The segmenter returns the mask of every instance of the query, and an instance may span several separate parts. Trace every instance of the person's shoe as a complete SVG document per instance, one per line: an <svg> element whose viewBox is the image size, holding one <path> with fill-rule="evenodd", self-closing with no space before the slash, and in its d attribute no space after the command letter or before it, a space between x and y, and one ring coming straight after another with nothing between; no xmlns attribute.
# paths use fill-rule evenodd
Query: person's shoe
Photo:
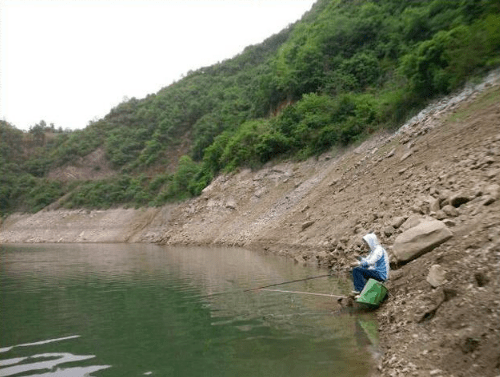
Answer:
<svg viewBox="0 0 500 377"><path fill-rule="evenodd" d="M357 297L355 296L359 297L360 293L359 291L354 290L349 294L349 298L350 297L355 299Z"/></svg>

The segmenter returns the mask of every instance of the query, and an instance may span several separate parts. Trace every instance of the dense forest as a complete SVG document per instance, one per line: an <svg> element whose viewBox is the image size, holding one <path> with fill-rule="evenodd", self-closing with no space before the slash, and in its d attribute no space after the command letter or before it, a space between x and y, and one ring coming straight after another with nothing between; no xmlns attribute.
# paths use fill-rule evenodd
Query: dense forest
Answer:
<svg viewBox="0 0 500 377"><path fill-rule="evenodd" d="M257 45L247 47L241 54L212 66L189 72L180 80L143 99L130 98L114 108L103 118L92 122L83 130L73 131L58 129L42 121L24 132L4 120L0 122L0 214L4 216L15 211L35 212L56 201L65 208L108 208L114 206L154 206L195 196L218 174L244 167L257 168L271 160L306 158L358 141L380 128L395 128L433 99L456 90L468 80L477 78L500 65L500 2L496 0L427 0L411 1L389 0L318 0L302 19ZM60 180L48 177L49 171L72 164L100 148L116 173L107 178L95 180Z"/></svg>

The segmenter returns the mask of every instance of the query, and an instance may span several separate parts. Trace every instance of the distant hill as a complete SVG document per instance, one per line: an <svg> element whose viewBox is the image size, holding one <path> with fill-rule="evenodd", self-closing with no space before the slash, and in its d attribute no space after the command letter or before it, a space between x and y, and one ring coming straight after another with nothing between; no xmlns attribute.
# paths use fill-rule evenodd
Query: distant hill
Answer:
<svg viewBox="0 0 500 377"><path fill-rule="evenodd" d="M24 133L5 121L0 122L0 210L2 215L17 211L37 211L57 200L65 207L105 208L122 205L142 206L156 205L197 195L221 171L227 172L242 167L258 168L270 160L308 158L340 145L347 145L380 128L394 128L434 98L459 88L465 81L500 65L500 4L494 0L464 0L453 2L442 0L407 2L395 0L364 1L358 0L319 0L299 21L258 45L247 47L241 54L217 64L190 72L182 79L143 99L132 98L114 108L103 118L91 123L83 130L71 132L48 127L43 121ZM81 167L87 174L73 174L73 178L62 173ZM93 157L99 155L98 165Z"/></svg>

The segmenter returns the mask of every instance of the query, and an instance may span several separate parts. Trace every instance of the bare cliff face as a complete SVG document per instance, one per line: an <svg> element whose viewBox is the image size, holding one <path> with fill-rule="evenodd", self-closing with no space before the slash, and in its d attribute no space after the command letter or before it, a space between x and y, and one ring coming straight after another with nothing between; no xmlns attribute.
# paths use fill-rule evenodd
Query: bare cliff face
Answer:
<svg viewBox="0 0 500 377"><path fill-rule="evenodd" d="M343 273L353 255L361 251L361 237L369 231L375 232L391 256L393 271L387 284L391 296L378 311L383 354L374 373L385 376L496 376L500 374L500 132L500 83L497 72L487 83L436 103L410 121L396 133L378 133L363 143L347 150L340 150L303 162L282 162L257 171L242 170L234 174L218 177L199 197L181 204L149 209L117 209L105 211L42 211L34 215L15 214L4 221L0 231L0 242L154 242L170 245L230 245L261 249L295 259L299 263L311 263Z"/></svg>

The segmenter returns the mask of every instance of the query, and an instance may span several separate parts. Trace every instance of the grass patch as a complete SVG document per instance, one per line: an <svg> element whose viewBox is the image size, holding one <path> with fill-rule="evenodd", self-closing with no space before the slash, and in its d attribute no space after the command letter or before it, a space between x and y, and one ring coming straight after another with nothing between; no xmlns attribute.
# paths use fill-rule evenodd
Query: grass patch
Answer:
<svg viewBox="0 0 500 377"><path fill-rule="evenodd" d="M497 105L500 101L500 87L496 87L488 90L478 95L478 97L471 103L461 107L455 113L450 115L446 120L446 122L460 122L468 118L474 113L478 111L483 110L493 105Z"/></svg>

